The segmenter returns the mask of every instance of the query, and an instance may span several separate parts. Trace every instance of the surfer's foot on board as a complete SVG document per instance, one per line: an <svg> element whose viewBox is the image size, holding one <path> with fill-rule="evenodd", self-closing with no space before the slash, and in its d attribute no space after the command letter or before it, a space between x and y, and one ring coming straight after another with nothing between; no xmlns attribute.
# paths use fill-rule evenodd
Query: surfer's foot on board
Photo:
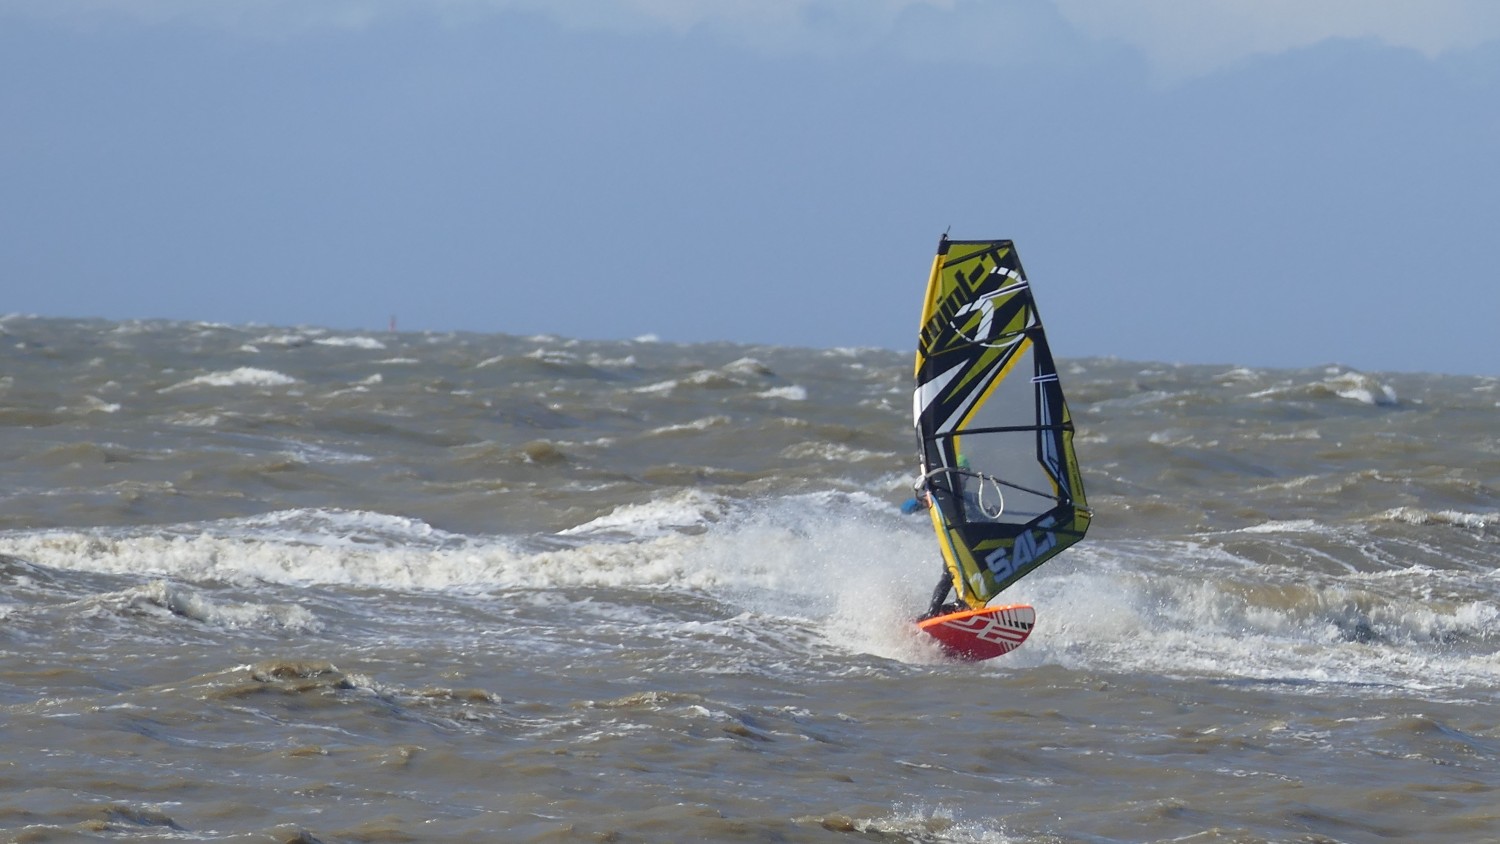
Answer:
<svg viewBox="0 0 1500 844"><path fill-rule="evenodd" d="M940 616L952 614L965 609L964 605L954 602L950 602L929 608L927 612L915 620L919 622Z"/></svg>

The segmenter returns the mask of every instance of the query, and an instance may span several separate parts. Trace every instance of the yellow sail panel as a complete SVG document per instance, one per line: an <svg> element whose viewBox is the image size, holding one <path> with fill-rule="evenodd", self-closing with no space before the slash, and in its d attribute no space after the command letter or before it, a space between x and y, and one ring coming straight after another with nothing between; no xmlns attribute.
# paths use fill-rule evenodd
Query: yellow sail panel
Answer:
<svg viewBox="0 0 1500 844"><path fill-rule="evenodd" d="M937 307L938 302L944 298L942 287L941 271L944 264L945 255L940 252L934 259L927 287L922 319L924 326L927 322ZM924 356L919 348L915 364L919 374L924 360Z"/></svg>

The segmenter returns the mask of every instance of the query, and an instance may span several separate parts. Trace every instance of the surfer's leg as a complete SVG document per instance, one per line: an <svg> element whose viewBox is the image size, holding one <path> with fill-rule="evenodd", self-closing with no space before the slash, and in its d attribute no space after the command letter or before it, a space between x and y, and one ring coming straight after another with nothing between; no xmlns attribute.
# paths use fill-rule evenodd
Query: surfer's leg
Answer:
<svg viewBox="0 0 1500 844"><path fill-rule="evenodd" d="M922 618L930 618L944 613L946 599L952 588L952 582L951 577L945 565L942 571L941 576L933 592L928 611Z"/></svg>

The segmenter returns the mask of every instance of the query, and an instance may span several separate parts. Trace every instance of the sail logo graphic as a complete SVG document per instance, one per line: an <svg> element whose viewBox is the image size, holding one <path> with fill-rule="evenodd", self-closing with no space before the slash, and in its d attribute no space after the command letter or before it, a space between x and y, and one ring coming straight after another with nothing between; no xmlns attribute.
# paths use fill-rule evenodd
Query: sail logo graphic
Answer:
<svg viewBox="0 0 1500 844"><path fill-rule="evenodd" d="M949 325L954 334L969 343L996 347L1013 346L1024 337L1020 332L1004 332L1002 326L997 326L994 319L997 302L1008 299L1014 294L1028 286L1027 282L1013 271L997 267L991 272L1003 275L1016 282L978 297L954 311L949 320Z"/></svg>
<svg viewBox="0 0 1500 844"><path fill-rule="evenodd" d="M984 562L997 581L1003 581L1037 561L1043 555L1057 546L1057 535L1049 529L1056 526L1055 516L1048 516L1037 523L1036 530L1042 530L1042 538L1037 540L1035 530L1026 530L1020 533L1009 548L1001 547L985 557Z"/></svg>
<svg viewBox="0 0 1500 844"><path fill-rule="evenodd" d="M989 264L993 256L979 256L979 264L966 273L961 266L952 267L943 293L920 331L919 350L921 354L930 355L952 350L965 345L997 345L996 341L1003 338L1006 346L1013 342L995 322L994 316L999 303L1029 285L1019 268ZM997 282L1002 287L984 294L980 290L993 287Z"/></svg>
<svg viewBox="0 0 1500 844"><path fill-rule="evenodd" d="M1024 642L1032 625L1007 617L984 616L976 618L948 621L944 625L964 632L976 639L999 647L1002 653L1008 652Z"/></svg>

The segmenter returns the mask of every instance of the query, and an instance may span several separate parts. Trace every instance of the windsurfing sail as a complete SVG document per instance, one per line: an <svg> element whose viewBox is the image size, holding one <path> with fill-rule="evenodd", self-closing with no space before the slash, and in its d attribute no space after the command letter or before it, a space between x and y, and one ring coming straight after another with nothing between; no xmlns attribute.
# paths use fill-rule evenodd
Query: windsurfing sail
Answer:
<svg viewBox="0 0 1500 844"><path fill-rule="evenodd" d="M927 288L915 365L914 420L920 451L921 471L916 487L932 503L928 510L958 598L971 608L979 608L1028 573L1083 537L1091 520L1073 443L1074 427L1033 296L1013 243L1008 240L952 241L941 239Z"/></svg>

